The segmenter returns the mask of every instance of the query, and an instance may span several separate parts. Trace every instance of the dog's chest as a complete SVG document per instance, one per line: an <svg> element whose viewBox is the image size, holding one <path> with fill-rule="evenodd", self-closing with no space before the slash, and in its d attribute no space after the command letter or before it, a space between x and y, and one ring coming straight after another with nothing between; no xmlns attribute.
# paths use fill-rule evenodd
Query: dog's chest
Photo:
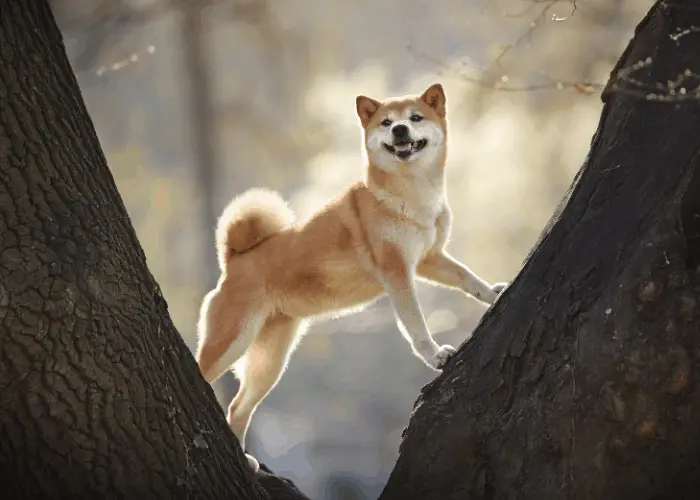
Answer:
<svg viewBox="0 0 700 500"><path fill-rule="evenodd" d="M445 194L441 185L436 186L426 179L412 179L410 182L397 186L391 191L379 189L375 192L380 201L400 218L404 218L424 226L434 226L436 217L443 211L445 200Z"/></svg>
<svg viewBox="0 0 700 500"><path fill-rule="evenodd" d="M418 196L400 197L387 194L382 201L391 208L396 217L387 218L382 225L382 239L402 248L405 256L411 260L421 260L437 241L437 218L444 209L444 198L441 193L433 190L425 190Z"/></svg>

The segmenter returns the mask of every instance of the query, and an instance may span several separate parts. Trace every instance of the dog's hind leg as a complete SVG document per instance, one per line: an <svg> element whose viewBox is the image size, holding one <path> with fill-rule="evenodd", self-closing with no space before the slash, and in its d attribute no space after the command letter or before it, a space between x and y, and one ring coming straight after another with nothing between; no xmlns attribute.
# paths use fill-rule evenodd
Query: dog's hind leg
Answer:
<svg viewBox="0 0 700 500"><path fill-rule="evenodd" d="M205 380L211 383L232 367L236 361L242 357L253 341L263 325L266 315L250 298L250 294L239 294L228 292L232 289L218 288L209 292L205 297L201 308L198 329L198 343L195 357Z"/></svg>
<svg viewBox="0 0 700 500"><path fill-rule="evenodd" d="M252 416L258 406L279 381L297 344L306 325L303 320L278 313L273 316L269 317L245 354L235 365L234 370L240 381L240 387L228 410L228 422L243 447L247 430Z"/></svg>

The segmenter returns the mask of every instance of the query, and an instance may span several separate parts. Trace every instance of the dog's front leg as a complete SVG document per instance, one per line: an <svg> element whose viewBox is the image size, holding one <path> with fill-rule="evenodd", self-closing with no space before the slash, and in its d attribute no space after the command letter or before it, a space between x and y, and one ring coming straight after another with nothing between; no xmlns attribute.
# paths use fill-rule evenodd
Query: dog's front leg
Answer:
<svg viewBox="0 0 700 500"><path fill-rule="evenodd" d="M382 269L382 283L395 312L401 332L409 342L415 355L421 359L430 367L440 372L445 363L455 351L454 347L447 345L438 345L431 336L419 303L415 283L415 265L397 251Z"/></svg>
<svg viewBox="0 0 700 500"><path fill-rule="evenodd" d="M455 259L443 251L428 256L420 263L417 269L418 275L422 278L447 287L459 289L481 301L492 304L508 283L498 283L491 285L480 277L465 265Z"/></svg>

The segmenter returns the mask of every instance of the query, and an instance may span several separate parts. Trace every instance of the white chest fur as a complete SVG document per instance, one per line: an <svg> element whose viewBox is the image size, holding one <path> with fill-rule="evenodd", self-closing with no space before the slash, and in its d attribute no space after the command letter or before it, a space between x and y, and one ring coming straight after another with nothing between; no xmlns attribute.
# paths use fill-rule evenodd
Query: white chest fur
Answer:
<svg viewBox="0 0 700 500"><path fill-rule="evenodd" d="M416 261L420 260L435 243L437 235L436 221L439 215L444 211L446 202L443 182L436 182L424 177L417 177L393 186L391 191L379 188L374 190L375 195L379 201L387 207L397 217L384 220L381 226L381 238L386 241L392 242L403 249L408 259Z"/></svg>
<svg viewBox="0 0 700 500"><path fill-rule="evenodd" d="M418 224L428 226L434 225L436 217L443 211L446 202L444 184L441 180L433 180L426 176L418 176L395 182L391 190L378 187L374 189L375 196L388 208L402 218L408 219Z"/></svg>

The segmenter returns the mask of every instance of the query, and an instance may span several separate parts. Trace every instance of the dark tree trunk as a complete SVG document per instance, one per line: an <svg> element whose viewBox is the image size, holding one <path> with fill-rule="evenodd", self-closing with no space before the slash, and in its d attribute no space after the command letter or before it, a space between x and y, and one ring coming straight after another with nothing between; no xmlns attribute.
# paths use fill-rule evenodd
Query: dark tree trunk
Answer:
<svg viewBox="0 0 700 500"><path fill-rule="evenodd" d="M273 498L303 498L287 482L265 473L255 477L244 465L242 450L229 430L211 389L201 376L195 362L169 318L166 303L146 265L145 258L105 160L46 0L0 0L0 481L3 498L164 498L254 499Z"/></svg>
<svg viewBox="0 0 700 500"><path fill-rule="evenodd" d="M698 498L700 489L700 238L700 9L694 0L659 1L641 23L615 70L603 97L605 104L589 156L571 188L564 210L547 230L510 288L484 317L472 339L461 348L442 374L424 389L405 434L397 464L380 500L419 499L667 499ZM677 82L674 92L669 92L668 81Z"/></svg>

